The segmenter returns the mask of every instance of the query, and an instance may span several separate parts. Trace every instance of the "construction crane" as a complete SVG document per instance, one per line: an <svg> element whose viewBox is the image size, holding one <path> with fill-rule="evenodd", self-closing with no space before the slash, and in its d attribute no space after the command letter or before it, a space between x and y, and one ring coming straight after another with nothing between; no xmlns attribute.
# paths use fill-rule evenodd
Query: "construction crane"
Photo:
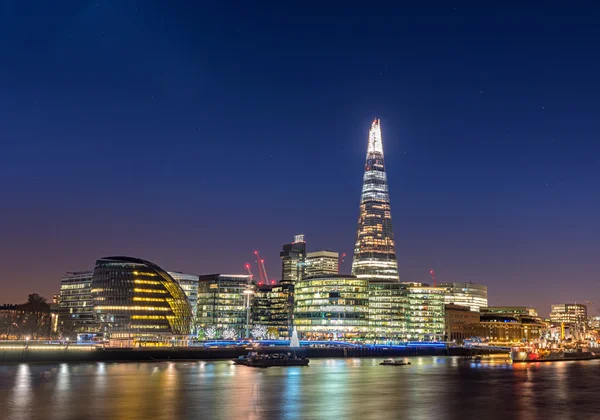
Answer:
<svg viewBox="0 0 600 420"><path fill-rule="evenodd" d="M249 263L246 263L245 265L246 271L247 269L249 276L250 274L250 279L252 282L253 278L253 275L251 271L251 268Z"/></svg>
<svg viewBox="0 0 600 420"><path fill-rule="evenodd" d="M269 282L266 269L264 262L264 259L261 259L260 261L264 275L266 283L269 284ZM275 280L271 281L271 284L275 284Z"/></svg>
<svg viewBox="0 0 600 420"><path fill-rule="evenodd" d="M437 284L434 270L432 268L430 271L430 274L432 278L434 287L437 287Z"/></svg>
<svg viewBox="0 0 600 420"><path fill-rule="evenodd" d="M346 253L343 253L340 257L338 263L338 275L341 271L341 266L344 261L345 256L346 258Z"/></svg>
<svg viewBox="0 0 600 420"><path fill-rule="evenodd" d="M259 253L258 251L254 251L258 268L259 274L259 284L263 284L265 280L261 266Z"/></svg>

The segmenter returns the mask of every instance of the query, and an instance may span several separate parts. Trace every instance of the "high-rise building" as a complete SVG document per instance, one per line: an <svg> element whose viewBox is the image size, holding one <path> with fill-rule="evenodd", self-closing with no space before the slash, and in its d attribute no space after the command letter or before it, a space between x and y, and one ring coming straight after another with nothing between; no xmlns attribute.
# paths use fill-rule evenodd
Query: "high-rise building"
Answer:
<svg viewBox="0 0 600 420"><path fill-rule="evenodd" d="M358 221L357 236L352 267L352 274L359 278L364 278L374 281L399 281L398 269L394 237L392 226L390 202L385 166L381 132L379 119L375 119L370 129L359 215Z"/></svg>
<svg viewBox="0 0 600 420"><path fill-rule="evenodd" d="M79 271L77 272L68 272L62 277L59 298L59 304L57 328L65 337L74 338L80 333L91 333L96 331L96 319L93 308L93 301L91 292L92 284L93 271Z"/></svg>
<svg viewBox="0 0 600 420"><path fill-rule="evenodd" d="M293 284L297 281L302 279L304 276L306 253L306 243L304 239L304 235L295 235L293 243L283 245L283 249L280 253L280 257L282 262L282 270L281 281L285 284Z"/></svg>
<svg viewBox="0 0 600 420"><path fill-rule="evenodd" d="M327 250L321 250L323 251L310 252L306 254L305 273L306 277L333 274L339 274L339 253Z"/></svg>
<svg viewBox="0 0 600 420"><path fill-rule="evenodd" d="M313 277L298 281L294 288L294 325L297 330L304 338L319 339L364 340L369 330L369 281L351 276L335 275L329 275L320 277Z"/></svg>
<svg viewBox="0 0 600 420"><path fill-rule="evenodd" d="M409 286L406 288L408 300L406 313L407 317L407 336L410 341L443 341L445 333L445 303L444 299L445 289L440 287L433 287L423 285L419 286Z"/></svg>
<svg viewBox="0 0 600 420"><path fill-rule="evenodd" d="M447 282L445 283L440 283L438 286L446 289L445 299L445 303L468 307L472 311L479 312L481 307L488 307L487 286L475 284L470 282L464 283L459 283Z"/></svg>
<svg viewBox="0 0 600 420"><path fill-rule="evenodd" d="M396 282L385 283L381 282L370 282L369 287L369 332L368 337L376 342L389 341L405 341L407 338L407 308L408 304L407 289L405 284Z"/></svg>
<svg viewBox="0 0 600 420"><path fill-rule="evenodd" d="M583 304L572 303L570 304L552 304L550 316L551 322L556 325L563 324L572 326L577 325L582 325L587 323L587 306Z"/></svg>
<svg viewBox="0 0 600 420"><path fill-rule="evenodd" d="M223 336L226 330L232 330L236 338L244 337L247 320L247 298L243 291L251 289L252 279L250 275L242 274L208 274L199 276L198 297L196 324L198 328L206 331L210 328L214 328L219 336Z"/></svg>
<svg viewBox="0 0 600 420"><path fill-rule="evenodd" d="M98 329L111 339L151 339L174 335L186 335L190 333L193 319L191 307L181 287L168 273L153 263L135 258L118 256L98 259L94 270L91 290Z"/></svg>
<svg viewBox="0 0 600 420"><path fill-rule="evenodd" d="M181 273L182 272L175 272L169 271L168 273L180 286L183 290L191 306L194 319L195 319L197 312L198 291L199 277L198 275Z"/></svg>

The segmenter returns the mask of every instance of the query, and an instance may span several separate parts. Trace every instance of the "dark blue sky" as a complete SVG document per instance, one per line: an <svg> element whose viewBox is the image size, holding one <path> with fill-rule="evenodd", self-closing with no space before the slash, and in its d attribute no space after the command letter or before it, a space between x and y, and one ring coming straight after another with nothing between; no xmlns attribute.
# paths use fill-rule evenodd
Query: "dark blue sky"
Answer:
<svg viewBox="0 0 600 420"><path fill-rule="evenodd" d="M122 254L146 258L168 269L195 272L242 272L254 249L262 251L271 277L279 277L279 248L297 233L305 233L310 249L328 248L352 254L369 123L375 117L381 118L401 278L405 281L427 281L429 268L435 267L439 281L471 281L488 285L492 304L532 304L547 314L550 302L594 300L600 297L600 280L595 263L599 254L600 53L600 10L590 2L571 7L564 1L492 8L435 7L419 9L386 3L336 7L319 2L263 2L259 3L120 1L47 2L4 1L0 6L0 273L0 303L24 301L28 292L56 293L62 272L91 268L98 257Z"/></svg>

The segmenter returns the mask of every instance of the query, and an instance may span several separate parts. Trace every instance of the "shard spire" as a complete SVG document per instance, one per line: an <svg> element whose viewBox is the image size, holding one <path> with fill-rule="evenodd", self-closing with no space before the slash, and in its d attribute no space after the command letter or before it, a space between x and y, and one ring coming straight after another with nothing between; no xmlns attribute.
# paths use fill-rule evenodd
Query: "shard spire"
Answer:
<svg viewBox="0 0 600 420"><path fill-rule="evenodd" d="M367 278L374 281L399 281L394 236L392 227L390 201L384 159L380 120L374 119L369 132L369 136L359 214L357 232L352 269L352 274L360 278Z"/></svg>

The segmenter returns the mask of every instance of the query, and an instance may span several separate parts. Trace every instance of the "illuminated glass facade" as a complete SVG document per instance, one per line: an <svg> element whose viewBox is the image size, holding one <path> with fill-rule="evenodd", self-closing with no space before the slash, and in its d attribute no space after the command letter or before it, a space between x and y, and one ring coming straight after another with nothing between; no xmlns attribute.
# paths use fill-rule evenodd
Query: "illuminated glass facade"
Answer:
<svg viewBox="0 0 600 420"><path fill-rule="evenodd" d="M245 337L245 332L247 311L246 310L246 298L243 292L251 285L252 280L250 275L221 274L199 275L198 298L197 325L200 328L214 327L221 331L225 329L233 329L236 333L238 337Z"/></svg>
<svg viewBox="0 0 600 420"><path fill-rule="evenodd" d="M407 308L406 312L407 330L407 338L412 341L443 341L445 333L445 301L444 297L445 293L445 289L440 287L431 287L423 285L424 286L411 286L407 287Z"/></svg>
<svg viewBox="0 0 600 420"><path fill-rule="evenodd" d="M318 251L306 253L305 275L306 277L313 276L317 276L333 274L339 274L339 253L326 250Z"/></svg>
<svg viewBox="0 0 600 420"><path fill-rule="evenodd" d="M252 297L251 314L251 321L252 325L263 325L267 327L269 335L273 335L277 338L285 339L290 337L292 329L293 317L293 295L294 285L263 285L259 286Z"/></svg>
<svg viewBox="0 0 600 420"><path fill-rule="evenodd" d="M488 307L487 286L475 284L470 282L464 283L449 283L440 283L439 286L446 289L445 300L445 304L456 304L456 305L469 307L471 311L479 312L481 307Z"/></svg>
<svg viewBox="0 0 600 420"><path fill-rule="evenodd" d="M93 271L81 271L77 272L68 272L62 277L59 300L58 330L66 337L75 338L77 333L88 333L96 331L96 319L93 308L93 301L91 293L92 283Z"/></svg>
<svg viewBox="0 0 600 420"><path fill-rule="evenodd" d="M306 253L306 243L304 240L304 235L295 235L293 243L283 245L283 249L280 253L280 257L282 262L282 272L281 279L284 284L293 284L304 277Z"/></svg>
<svg viewBox="0 0 600 420"><path fill-rule="evenodd" d="M369 134L369 138L358 223L357 236L352 267L352 274L359 278L364 278L379 281L399 281L395 244L391 216L390 200L385 169L380 123L377 119L373 121Z"/></svg>
<svg viewBox="0 0 600 420"><path fill-rule="evenodd" d="M404 284L395 282L393 283L370 282L369 287L369 332L368 337L374 342L390 341L394 342L407 340L407 311L408 303L407 288Z"/></svg>
<svg viewBox="0 0 600 420"><path fill-rule="evenodd" d="M91 292L99 331L105 333L108 338L115 339L142 337L147 338L158 337L162 335L178 335L189 334L192 321L192 309L181 287L167 272L154 264L140 259L127 257L107 257L97 261L94 269Z"/></svg>
<svg viewBox="0 0 600 420"><path fill-rule="evenodd" d="M297 282L294 289L294 326L304 339L329 339L362 340L366 337L369 327L369 280L356 278L351 276L332 275L305 279Z"/></svg>
<svg viewBox="0 0 600 420"><path fill-rule="evenodd" d="M587 306L583 304L572 303L570 304L555 304L551 305L550 319L552 324L557 325L563 324L568 325L575 325L577 324L582 325L587 323Z"/></svg>
<svg viewBox="0 0 600 420"><path fill-rule="evenodd" d="M197 275L181 273L182 272L173 272L169 271L168 273L180 286L184 292L191 306L194 319L195 319L197 312L198 288L199 280L199 276Z"/></svg>

